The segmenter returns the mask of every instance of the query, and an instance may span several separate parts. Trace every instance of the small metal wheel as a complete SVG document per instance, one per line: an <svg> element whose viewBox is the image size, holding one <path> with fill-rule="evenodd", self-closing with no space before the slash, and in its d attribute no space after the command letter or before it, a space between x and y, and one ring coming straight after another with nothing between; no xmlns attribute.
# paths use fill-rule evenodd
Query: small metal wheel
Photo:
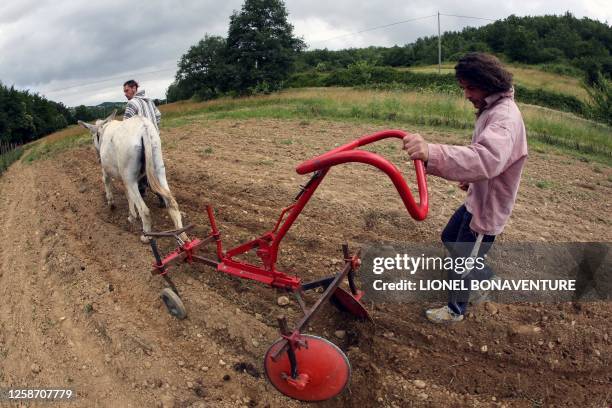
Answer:
<svg viewBox="0 0 612 408"><path fill-rule="evenodd" d="M185 318L187 314L185 307L180 297L170 288L164 288L161 293L161 298L167 308L169 313L173 316L181 320Z"/></svg>
<svg viewBox="0 0 612 408"><path fill-rule="evenodd" d="M288 380L288 376L291 370L287 351L283 353L276 362L272 360L272 356L283 344L282 339L277 340L268 350L264 359L264 367L266 375L269 381L278 391L291 398L308 402L323 401L334 397L341 393L349 383L351 372L351 368L348 358L336 345L321 337L304 334L300 336L307 342L308 348L301 348L295 351L297 363L298 374L307 378L305 387L295 387Z"/></svg>

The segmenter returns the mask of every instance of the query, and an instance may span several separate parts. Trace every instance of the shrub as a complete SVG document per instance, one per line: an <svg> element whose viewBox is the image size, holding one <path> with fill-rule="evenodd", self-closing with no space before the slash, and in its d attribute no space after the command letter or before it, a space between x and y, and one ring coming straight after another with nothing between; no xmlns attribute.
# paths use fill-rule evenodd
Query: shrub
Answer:
<svg viewBox="0 0 612 408"><path fill-rule="evenodd" d="M518 101L525 103L533 104L573 113L583 116L588 116L588 111L587 106L577 98L573 96L558 93L541 89L533 89L518 85L515 85L515 96Z"/></svg>
<svg viewBox="0 0 612 408"><path fill-rule="evenodd" d="M598 81L591 87L586 87L592 101L588 106L590 115L594 119L608 124L612 124L612 81L606 79L601 76Z"/></svg>

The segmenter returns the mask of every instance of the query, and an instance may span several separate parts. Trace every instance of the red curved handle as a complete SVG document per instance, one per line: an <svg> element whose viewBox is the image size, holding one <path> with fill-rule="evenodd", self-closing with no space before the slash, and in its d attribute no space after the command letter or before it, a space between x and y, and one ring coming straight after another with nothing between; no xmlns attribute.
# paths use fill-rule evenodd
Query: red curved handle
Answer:
<svg viewBox="0 0 612 408"><path fill-rule="evenodd" d="M396 188L407 210L414 219L421 220L426 218L428 211L428 199L427 186L424 166L422 160L414 160L419 196L419 204L416 203L409 188L397 167L387 160L376 154L370 152L352 149L383 139L393 137L401 139L408 134L400 130L387 130L367 135L300 164L296 169L298 174L304 174L341 164L349 162L360 162L374 166L387 174Z"/></svg>

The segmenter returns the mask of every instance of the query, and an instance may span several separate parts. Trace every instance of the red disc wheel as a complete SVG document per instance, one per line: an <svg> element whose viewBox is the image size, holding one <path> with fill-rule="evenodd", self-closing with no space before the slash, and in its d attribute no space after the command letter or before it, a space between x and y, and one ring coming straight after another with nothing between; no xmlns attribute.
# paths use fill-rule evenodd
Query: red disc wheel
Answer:
<svg viewBox="0 0 612 408"><path fill-rule="evenodd" d="M278 391L287 396L298 400L311 402L327 400L341 393L349 382L351 371L350 364L345 354L334 344L323 338L310 335L301 335L302 339L307 342L308 348L302 348L295 350L298 376L306 379L306 383L303 389L291 383L290 378L291 369L287 352L285 351L280 355L277 361L272 361L272 355L281 348L284 343L281 338L269 348L264 358L264 367L267 378Z"/></svg>
<svg viewBox="0 0 612 408"><path fill-rule="evenodd" d="M348 291L338 286L330 299L331 303L339 309L346 312L351 314L356 317L362 319L367 319L371 320L368 312L364 305L358 300L364 293L358 290L357 298Z"/></svg>

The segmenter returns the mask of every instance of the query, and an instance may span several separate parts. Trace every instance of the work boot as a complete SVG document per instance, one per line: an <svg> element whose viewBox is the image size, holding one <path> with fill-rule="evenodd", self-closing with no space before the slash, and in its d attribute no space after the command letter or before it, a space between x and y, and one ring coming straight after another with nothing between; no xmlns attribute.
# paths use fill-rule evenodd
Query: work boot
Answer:
<svg viewBox="0 0 612 408"><path fill-rule="evenodd" d="M462 321L465 317L461 314L456 313L450 309L448 305L442 307L433 309L429 309L424 312L428 320L432 322L437 324L458 322Z"/></svg>

